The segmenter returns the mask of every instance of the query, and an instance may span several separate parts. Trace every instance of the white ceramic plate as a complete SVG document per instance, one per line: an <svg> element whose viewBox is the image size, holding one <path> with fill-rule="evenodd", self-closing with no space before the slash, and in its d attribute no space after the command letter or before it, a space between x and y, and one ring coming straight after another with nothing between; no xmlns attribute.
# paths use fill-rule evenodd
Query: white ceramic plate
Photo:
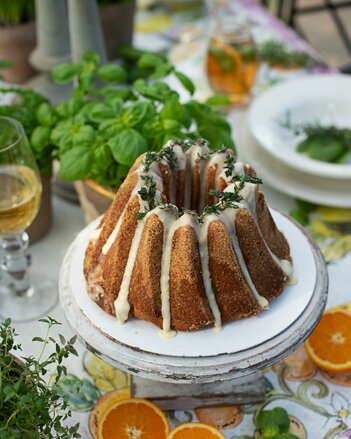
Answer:
<svg viewBox="0 0 351 439"><path fill-rule="evenodd" d="M262 148L277 159L290 167L310 174L337 179L351 179L351 154L345 164L333 164L311 159L304 155L296 152L296 146L304 137L297 137L280 125L279 121L284 121L288 110L291 115L291 119L294 124L319 121L323 125L334 125L340 128L351 128L351 77L347 75L335 74L331 75L318 75L294 79L275 86L258 96L254 101L249 111L249 126L252 133Z"/></svg>
<svg viewBox="0 0 351 439"><path fill-rule="evenodd" d="M83 275L83 264L85 251L90 234L97 226L99 219L93 222L82 231L75 240L75 250L70 263L68 277L71 293L81 311L92 325L102 331L111 340L116 340L121 344L135 348L140 351L175 357L208 357L223 354L240 352L259 345L285 331L303 312L309 303L315 287L317 275L316 267L311 246L305 234L290 220L276 211L271 211L278 226L286 236L290 244L295 273L299 280L296 285L286 287L285 291L271 303L270 309L257 316L225 324L220 332L215 332L211 329L202 330L194 332L179 332L173 339L164 339L160 337L158 328L154 325L131 317L125 324L121 325L117 323L115 318L102 311L88 296Z"/></svg>
<svg viewBox="0 0 351 439"><path fill-rule="evenodd" d="M340 181L340 179L327 178L308 174L294 169L286 165L273 157L260 147L258 143L250 132L246 122L242 121L236 132L237 145L240 160L248 162L255 168L257 175L262 178L264 183L278 191L293 197L302 199L316 204L328 206L347 208L351 208L351 180Z"/></svg>

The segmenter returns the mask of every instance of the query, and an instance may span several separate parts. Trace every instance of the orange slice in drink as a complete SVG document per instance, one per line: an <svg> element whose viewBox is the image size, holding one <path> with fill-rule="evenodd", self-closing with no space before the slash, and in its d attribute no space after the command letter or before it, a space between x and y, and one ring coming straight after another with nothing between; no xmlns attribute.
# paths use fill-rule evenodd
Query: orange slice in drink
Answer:
<svg viewBox="0 0 351 439"><path fill-rule="evenodd" d="M351 313L341 309L333 309L325 312L320 322L305 344L307 353L315 364L322 369L332 372L343 372L351 370Z"/></svg>
<svg viewBox="0 0 351 439"><path fill-rule="evenodd" d="M117 401L107 410L103 414L98 424L97 435L97 439L166 439L170 429L168 421L165 415L158 406L146 400L138 398L129 398Z"/></svg>
<svg viewBox="0 0 351 439"><path fill-rule="evenodd" d="M168 435L166 439L226 439L218 430L211 426L206 424L193 422L195 423L189 423L181 424Z"/></svg>

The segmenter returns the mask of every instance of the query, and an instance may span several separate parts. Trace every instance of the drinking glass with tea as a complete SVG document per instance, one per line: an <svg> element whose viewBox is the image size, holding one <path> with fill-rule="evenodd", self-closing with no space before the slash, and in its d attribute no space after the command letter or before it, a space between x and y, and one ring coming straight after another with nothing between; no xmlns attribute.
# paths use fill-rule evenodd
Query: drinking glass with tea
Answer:
<svg viewBox="0 0 351 439"><path fill-rule="evenodd" d="M31 280L29 270L31 259L28 249L29 243L28 234L24 231L34 220L39 210L42 191L41 181L36 162L22 126L17 120L5 117L0 117L0 267L6 274L7 282L0 283L0 315L4 318L10 317L14 321L25 321L34 319L45 314L55 305L57 298L55 283L44 275L45 267L41 267L41 272Z"/></svg>
<svg viewBox="0 0 351 439"><path fill-rule="evenodd" d="M252 37L248 26L244 24L236 23L234 18L230 16L226 18L216 18L216 25L208 46L206 63L208 80L214 92L227 95L232 103L247 103L250 98L251 89L254 84L258 67L258 57Z"/></svg>

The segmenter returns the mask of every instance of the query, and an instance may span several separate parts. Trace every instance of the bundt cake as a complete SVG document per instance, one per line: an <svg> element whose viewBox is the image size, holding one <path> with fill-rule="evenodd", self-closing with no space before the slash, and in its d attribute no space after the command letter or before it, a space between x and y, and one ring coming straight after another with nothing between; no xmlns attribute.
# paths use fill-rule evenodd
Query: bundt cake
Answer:
<svg viewBox="0 0 351 439"><path fill-rule="evenodd" d="M88 294L104 311L115 316L121 324L131 316L154 323L162 329L161 336L172 337L176 331L190 331L208 327L219 329L223 323L257 314L268 306L270 301L281 294L292 274L292 266L288 242L276 226L259 187L260 180L256 176L254 169L248 165L236 162L232 150L224 149L211 152L204 140L170 142L159 152L149 152L137 159L109 208L90 238L85 257L84 268Z"/></svg>

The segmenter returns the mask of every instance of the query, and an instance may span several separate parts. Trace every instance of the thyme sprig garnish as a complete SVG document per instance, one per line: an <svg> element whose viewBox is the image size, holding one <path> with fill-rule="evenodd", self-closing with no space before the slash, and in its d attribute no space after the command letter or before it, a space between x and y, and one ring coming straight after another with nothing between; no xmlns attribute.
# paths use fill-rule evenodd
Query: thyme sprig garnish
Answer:
<svg viewBox="0 0 351 439"><path fill-rule="evenodd" d="M138 193L143 201L147 201L149 207L144 209L144 211L137 214L136 219L139 220L145 217L145 216L149 211L154 209L158 204L156 199L157 189L157 185L155 181L152 176L146 175L142 175L141 177L144 181L145 184L139 189Z"/></svg>
<svg viewBox="0 0 351 439"><path fill-rule="evenodd" d="M147 152L144 157L143 162L144 167L143 169L144 173L148 172L150 169L151 164L155 162L159 162L160 160L165 159L169 165L171 169L175 169L177 167L178 161L177 163L177 158L172 147L169 146L162 149L162 150L158 152L152 151Z"/></svg>
<svg viewBox="0 0 351 439"><path fill-rule="evenodd" d="M171 168L177 166L177 159L173 150L173 146L181 144L177 141L173 141L171 145L158 152L148 152L143 161L144 166L143 171L144 175L141 176L145 183L138 192L142 200L148 202L148 206L142 211L137 214L136 219L141 220L152 210L157 206L172 213L174 216L179 217L185 213L190 214L198 223L203 223L206 215L215 214L219 213L229 208L239 208L238 203L244 199L240 193L246 183L261 184L262 180L259 178L245 174L241 175L233 175L235 168L236 158L230 154L226 148L222 148L216 151L212 151L204 154L198 154L198 160L203 159L208 159L215 153L227 153L225 164L225 174L228 178L233 177L229 180L233 184L234 192L226 191L222 192L214 189L209 190L209 194L218 199L218 202L209 206L205 206L201 213L191 209L185 208L180 209L172 203L163 203L161 197L157 197L157 184L151 175L145 175L150 169L151 164L158 161L162 158L166 158ZM202 139L198 140L194 140L185 139L182 143L200 144L204 145Z"/></svg>
<svg viewBox="0 0 351 439"><path fill-rule="evenodd" d="M225 161L225 173L226 177L229 177L233 175L236 160L234 156L230 154L228 154Z"/></svg>
<svg viewBox="0 0 351 439"><path fill-rule="evenodd" d="M208 141L204 139L200 138L194 139L187 138L185 139L177 139L172 142L171 147L173 147L177 145L181 146L181 147L183 151L184 152L191 148L193 145L208 146Z"/></svg>
<svg viewBox="0 0 351 439"><path fill-rule="evenodd" d="M239 185L236 185L237 189L238 187L238 191L240 191L244 188L245 184L246 183L250 183L258 185L263 183L262 179L258 177L252 176L245 174L241 175L235 175L233 176L231 181L234 182L239 182Z"/></svg>
<svg viewBox="0 0 351 439"><path fill-rule="evenodd" d="M321 125L318 121L303 123L293 123L291 119L291 114L288 110L285 116L285 120L278 122L282 127L292 132L295 136L304 135L305 138L299 142L296 148L298 152L306 155L313 159L333 163L343 163L349 155L351 151L351 129L347 128L339 128L333 125Z"/></svg>

